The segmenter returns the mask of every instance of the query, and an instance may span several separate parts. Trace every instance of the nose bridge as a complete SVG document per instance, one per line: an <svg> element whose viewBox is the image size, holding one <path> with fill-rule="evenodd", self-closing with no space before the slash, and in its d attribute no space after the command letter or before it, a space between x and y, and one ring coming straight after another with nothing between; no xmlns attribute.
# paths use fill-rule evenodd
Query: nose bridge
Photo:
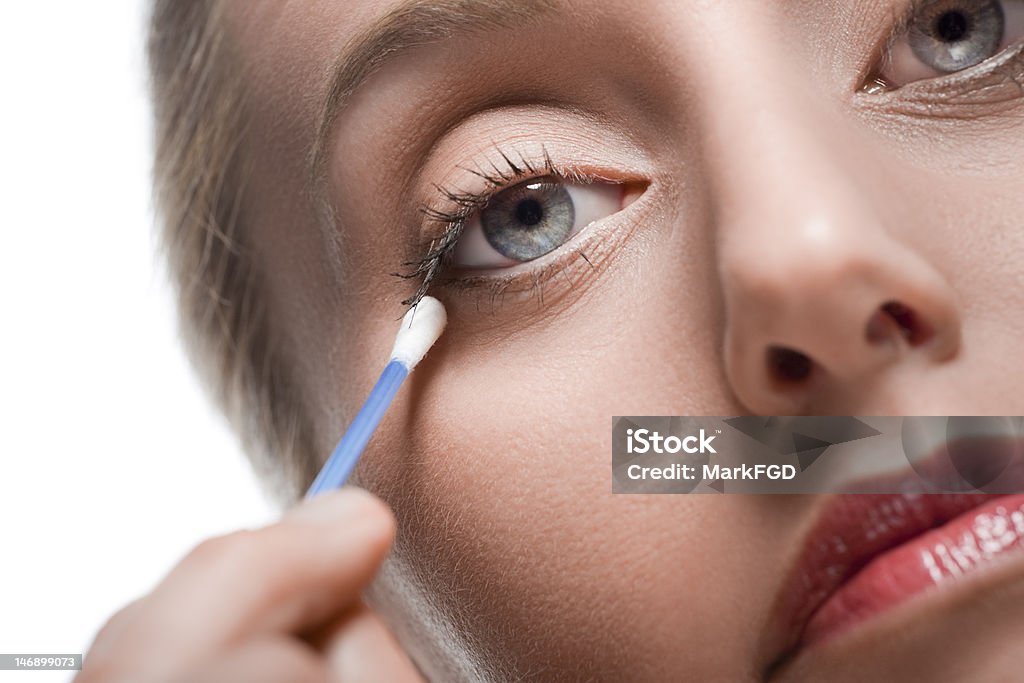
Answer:
<svg viewBox="0 0 1024 683"><path fill-rule="evenodd" d="M900 267L895 261L902 248L887 237L873 195L859 184L866 181L854 140L855 133L842 125L844 118L797 76L808 71L786 63L778 49L764 48L757 59L748 50L756 50L756 36L746 42L745 52L735 52L725 61L723 78L704 98L704 159L714 202L719 266L726 302L742 309L746 324L773 331L775 344L843 349L823 337L861 333L870 314L882 303L869 293L885 289L886 272ZM848 296L828 297L827 290L845 286Z"/></svg>
<svg viewBox="0 0 1024 683"><path fill-rule="evenodd" d="M702 84L701 116L704 162L715 195L721 245L726 248L734 241L746 245L778 241L784 231L794 237L806 237L805 247L819 249L835 241L844 226L854 226L861 235L879 224L861 184L869 182L867 155L857 146L857 132L825 91L808 81L808 66L790 62L796 57L778 46L778 40L765 40L753 32L738 41L743 47L728 51L716 68L716 77Z"/></svg>
<svg viewBox="0 0 1024 683"><path fill-rule="evenodd" d="M739 0L732 2L695 0L685 13L678 12L678 3L668 3L673 9L664 20L677 22L681 13L688 23L678 31L687 38L678 45L676 56L694 94L689 105L703 157L701 166L714 197L720 247L734 241L754 245L760 232L769 241L778 240L780 227L817 235L839 217L863 230L866 222L858 219L855 212L871 210L862 200L857 182L870 183L870 154L858 148L857 131L852 129L834 87L823 84L811 75L820 71L807 64L808 51L801 48L800 30L774 2ZM701 31L692 31L693 24L700 24Z"/></svg>
<svg viewBox="0 0 1024 683"><path fill-rule="evenodd" d="M824 370L830 394L856 393L849 385L873 375L912 348L925 347L930 358L948 360L959 344L959 319L952 292L942 275L898 237L899 198L877 164L879 153L832 92L809 80L807 64L789 63L797 52L779 45L778 36L763 36L750 29L726 49L718 49L714 73L701 83L697 112L705 175L715 224L718 268L726 307L725 354L728 374L740 398L756 412L805 411L812 397L806 392L777 391L771 359L782 358L780 368L801 373L812 367ZM773 356L780 349L790 355Z"/></svg>

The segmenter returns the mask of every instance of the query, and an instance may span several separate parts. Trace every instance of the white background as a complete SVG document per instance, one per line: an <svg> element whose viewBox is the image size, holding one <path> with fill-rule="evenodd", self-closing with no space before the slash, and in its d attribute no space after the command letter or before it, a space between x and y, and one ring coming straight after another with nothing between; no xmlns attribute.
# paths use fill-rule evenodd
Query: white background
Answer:
<svg viewBox="0 0 1024 683"><path fill-rule="evenodd" d="M202 537L271 520L273 514L230 433L200 389L178 346L170 288L156 249L150 194L150 125L143 54L146 1L66 2L6 3L0 11L0 142L0 519L0 653L81 653L110 612L148 589L178 558ZM0 672L0 682L48 683L69 680L68 672Z"/></svg>

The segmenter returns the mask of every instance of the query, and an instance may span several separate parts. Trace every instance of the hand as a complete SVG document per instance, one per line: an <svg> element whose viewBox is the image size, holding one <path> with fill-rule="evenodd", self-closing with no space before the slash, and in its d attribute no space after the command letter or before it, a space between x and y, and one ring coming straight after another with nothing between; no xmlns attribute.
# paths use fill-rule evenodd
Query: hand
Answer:
<svg viewBox="0 0 1024 683"><path fill-rule="evenodd" d="M188 554L152 592L121 610L110 619L97 636L74 683L144 683L305 682L422 681L413 666L381 622L360 600L360 593L376 573L393 540L396 526L389 509L378 499L360 489L350 488L322 495L298 505L275 524L260 529L239 531L204 541Z"/></svg>

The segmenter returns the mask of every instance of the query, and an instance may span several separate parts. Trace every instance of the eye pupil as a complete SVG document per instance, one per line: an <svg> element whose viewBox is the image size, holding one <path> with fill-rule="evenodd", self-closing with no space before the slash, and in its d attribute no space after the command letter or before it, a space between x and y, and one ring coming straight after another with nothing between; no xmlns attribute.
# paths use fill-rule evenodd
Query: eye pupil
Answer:
<svg viewBox="0 0 1024 683"><path fill-rule="evenodd" d="M516 220L525 226L532 227L540 223L544 217L544 211L539 201L531 198L519 202L515 210Z"/></svg>
<svg viewBox="0 0 1024 683"><path fill-rule="evenodd" d="M947 11L937 18L935 25L935 33L942 41L950 43L957 42L963 39L971 30L970 18L960 11Z"/></svg>

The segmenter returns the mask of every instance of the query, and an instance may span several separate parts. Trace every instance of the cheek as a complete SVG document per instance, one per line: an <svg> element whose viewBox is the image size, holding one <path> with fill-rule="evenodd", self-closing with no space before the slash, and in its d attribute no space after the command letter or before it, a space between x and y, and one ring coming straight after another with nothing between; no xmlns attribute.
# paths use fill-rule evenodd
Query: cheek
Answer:
<svg viewBox="0 0 1024 683"><path fill-rule="evenodd" d="M914 237L921 243L920 250L934 253L934 262L943 266L944 273L960 297L960 303L973 320L1000 319L1017 328L1024 319L1024 283L1021 256L1024 251L1024 195L1019 191L1024 185L1024 170L1018 161L1016 169L976 176L960 176L953 180L934 176L917 183L915 207L926 220L917 219ZM1015 146L1017 155L1024 155L1024 143ZM996 335L1003 336L1010 331L1005 328Z"/></svg>
<svg viewBox="0 0 1024 683"><path fill-rule="evenodd" d="M426 591L481 650L477 655L513 668L567 667L599 678L625 667L634 676L641 661L647 666L719 667L718 672L754 661L755 624L746 611L766 609L772 581L749 562L750 553L772 553L760 540L785 534L781 516L766 515L759 502L719 501L711 497L659 496L616 496L611 493L611 416L632 406L667 412L729 411L731 407L716 388L717 371L702 344L679 345L686 328L649 330L652 340L673 339L672 350L641 344L647 333L614 335L615 322L597 313L578 312L569 330L564 321L480 348L459 340L458 329L446 331L446 343L411 376L405 401L363 469L367 483L392 503L400 523L399 546L403 562L427 580ZM692 371L684 384L656 358L673 354ZM639 317L658 320L663 311L640 307ZM728 662L713 653L731 653Z"/></svg>

